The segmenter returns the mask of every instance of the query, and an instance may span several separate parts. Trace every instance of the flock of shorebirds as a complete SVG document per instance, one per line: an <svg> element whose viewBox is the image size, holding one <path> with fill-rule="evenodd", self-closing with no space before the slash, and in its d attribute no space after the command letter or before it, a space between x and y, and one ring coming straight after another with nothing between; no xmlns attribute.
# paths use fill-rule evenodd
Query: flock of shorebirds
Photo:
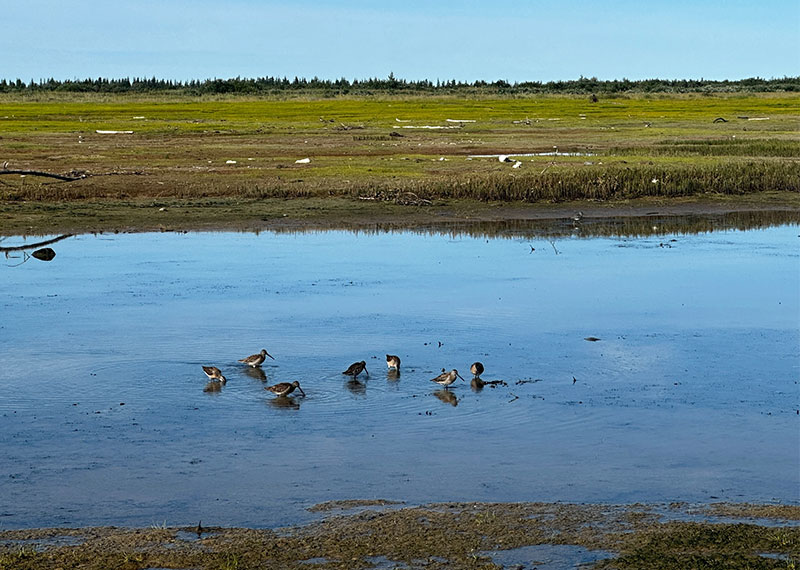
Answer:
<svg viewBox="0 0 800 570"><path fill-rule="evenodd" d="M206 391L217 391L228 381L220 369L214 366L201 366L204 372L210 381L209 386L206 387ZM279 397L285 397L297 390L304 396L306 395L298 381L292 382L283 382L264 388ZM458 379L464 380L455 368L448 372L442 369L442 373L431 380L447 389ZM255 368L260 367L268 357L274 360L273 356L268 353L266 349L262 349L260 352L238 360L245 365ZM365 360L350 365L342 374L356 379L362 372L369 376ZM386 359L388 371L394 371L399 373L401 362L399 356L387 354ZM482 362L474 362L469 368L475 379L480 379L480 375L485 371Z"/></svg>

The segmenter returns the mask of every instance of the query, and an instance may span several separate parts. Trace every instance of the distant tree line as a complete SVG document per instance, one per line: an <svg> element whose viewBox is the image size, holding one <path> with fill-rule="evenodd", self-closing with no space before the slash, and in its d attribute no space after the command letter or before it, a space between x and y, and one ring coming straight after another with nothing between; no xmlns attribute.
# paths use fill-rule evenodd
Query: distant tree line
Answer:
<svg viewBox="0 0 800 570"><path fill-rule="evenodd" d="M800 76L767 79L755 78L736 80L714 80L696 79L674 80L653 79L641 80L600 80L595 77L572 80L542 82L530 81L509 83L505 80L464 82L453 80L420 80L414 81L399 79L391 74L386 78L355 79L283 78L275 77L214 79L182 81L148 78L61 80L51 79L25 82L21 80L0 80L0 93L28 93L51 92L92 93L152 93L171 92L192 95L229 94L260 95L288 94L302 92L314 92L325 95L392 93L473 94L480 93L514 95L537 94L586 94L607 95L627 93L779 92L800 92Z"/></svg>

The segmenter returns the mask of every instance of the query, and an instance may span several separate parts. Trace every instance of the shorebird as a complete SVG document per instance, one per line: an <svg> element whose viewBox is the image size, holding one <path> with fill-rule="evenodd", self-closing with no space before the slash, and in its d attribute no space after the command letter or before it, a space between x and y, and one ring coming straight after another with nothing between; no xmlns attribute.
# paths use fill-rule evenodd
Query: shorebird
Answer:
<svg viewBox="0 0 800 570"><path fill-rule="evenodd" d="M304 397L306 395L300 386L298 380L291 383L285 382L274 385L273 386L265 387L265 389L275 394L280 397L286 396L292 393L297 388Z"/></svg>
<svg viewBox="0 0 800 570"><path fill-rule="evenodd" d="M238 361L248 365L254 367L260 366L265 360L267 356L274 360L274 358L265 349L261 349L260 353L251 355Z"/></svg>
<svg viewBox="0 0 800 570"><path fill-rule="evenodd" d="M366 361L362 361L351 364L342 374L355 377L356 378L363 370L368 377L370 375L366 369Z"/></svg>
<svg viewBox="0 0 800 570"><path fill-rule="evenodd" d="M458 370L454 369L449 372L444 372L435 378L430 380L442 386L446 389L455 382L457 378L464 379L459 375Z"/></svg>
<svg viewBox="0 0 800 570"><path fill-rule="evenodd" d="M399 357L395 355L391 355L387 354L386 356L387 368L390 369L394 369L399 371L400 366L400 362L401 362Z"/></svg>
<svg viewBox="0 0 800 570"><path fill-rule="evenodd" d="M484 371L484 367L482 363L480 362L475 362L470 366L470 370L474 377L479 377Z"/></svg>
<svg viewBox="0 0 800 570"><path fill-rule="evenodd" d="M581 221L583 219L584 215L582 211L578 211L572 218L573 222L577 223Z"/></svg>
<svg viewBox="0 0 800 570"><path fill-rule="evenodd" d="M211 366L201 366L204 372L210 380L220 382L224 385L226 382L226 378L217 367Z"/></svg>

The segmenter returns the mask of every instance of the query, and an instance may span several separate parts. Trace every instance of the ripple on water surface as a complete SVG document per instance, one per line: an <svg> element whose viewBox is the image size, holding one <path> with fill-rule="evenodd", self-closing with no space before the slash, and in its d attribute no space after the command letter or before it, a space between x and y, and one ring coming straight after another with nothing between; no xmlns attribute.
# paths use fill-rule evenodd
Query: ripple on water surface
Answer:
<svg viewBox="0 0 800 570"><path fill-rule="evenodd" d="M57 508L64 524L162 521L164 504L191 523L210 516L221 524L272 524L291 510L331 499L383 497L418 502L434 500L526 500L625 501L796 498L796 377L797 315L796 228L784 227L749 232L614 239L559 238L554 247L533 235L522 240L394 234L247 234L121 235L109 242L89 236L61 241L53 262L0 268L3 319L0 323L0 363L6 393L0 401L0 429L4 434L0 475L13 524L48 524L48 513ZM485 364L484 379L504 382L474 391L468 366L477 359ZM264 387L297 380L307 395L277 398ZM203 365L219 366L228 381L215 392L207 392ZM465 379L445 390L430 381L443 369L457 368ZM236 361L265 347L275 358L257 369ZM399 377L387 375L384 353L398 354L403 362ZM340 372L362 359L370 372L354 381Z"/></svg>

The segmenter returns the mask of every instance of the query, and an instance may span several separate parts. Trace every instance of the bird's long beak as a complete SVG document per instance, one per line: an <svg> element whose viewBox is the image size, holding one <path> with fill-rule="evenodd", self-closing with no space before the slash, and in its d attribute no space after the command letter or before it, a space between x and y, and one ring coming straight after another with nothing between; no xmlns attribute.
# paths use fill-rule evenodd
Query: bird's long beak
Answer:
<svg viewBox="0 0 800 570"><path fill-rule="evenodd" d="M461 374L457 373L456 374L458 378L460 378L463 382L464 380L464 378L459 375Z"/></svg>
<svg viewBox="0 0 800 570"><path fill-rule="evenodd" d="M268 356L272 359L274 360L274 357L267 352L265 351L267 356Z"/></svg>
<svg viewBox="0 0 800 570"><path fill-rule="evenodd" d="M306 395L302 388L298 385L297 388L304 397L306 396Z"/></svg>
<svg viewBox="0 0 800 570"><path fill-rule="evenodd" d="M368 377L369 375L369 373L365 365L364 370Z"/></svg>

